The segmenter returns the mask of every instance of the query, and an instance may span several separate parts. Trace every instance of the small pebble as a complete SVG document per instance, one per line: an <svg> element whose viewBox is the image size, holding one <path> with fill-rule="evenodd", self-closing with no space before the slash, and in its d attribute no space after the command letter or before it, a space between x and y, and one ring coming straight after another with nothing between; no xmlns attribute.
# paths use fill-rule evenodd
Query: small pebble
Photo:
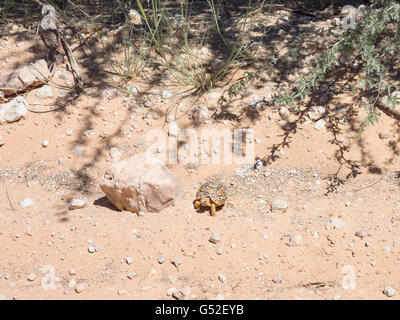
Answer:
<svg viewBox="0 0 400 320"><path fill-rule="evenodd" d="M389 297L393 297L396 293L396 291L393 287L389 286L385 286L384 290L383 291L384 294Z"/></svg>
<svg viewBox="0 0 400 320"><path fill-rule="evenodd" d="M176 257L177 258L175 258L170 262L177 267L182 264L182 263L180 259Z"/></svg>
<svg viewBox="0 0 400 320"><path fill-rule="evenodd" d="M220 242L221 240L221 238L219 234L214 232L213 232L210 237L209 239L209 243L210 242L214 244L216 244Z"/></svg>
<svg viewBox="0 0 400 320"><path fill-rule="evenodd" d="M221 274L219 274L218 279L223 283L225 283L227 281L227 277L225 275Z"/></svg>
<svg viewBox="0 0 400 320"><path fill-rule="evenodd" d="M161 255L159 256L158 256L157 260L159 264L161 264L165 262L165 257Z"/></svg>
<svg viewBox="0 0 400 320"><path fill-rule="evenodd" d="M36 274L35 273L31 273L27 276L27 280L32 282L33 281L36 279Z"/></svg>
<svg viewBox="0 0 400 320"><path fill-rule="evenodd" d="M81 284L77 284L75 288L76 293L80 293L84 291L85 289L85 288L84 284L80 283Z"/></svg>
<svg viewBox="0 0 400 320"><path fill-rule="evenodd" d="M86 207L87 204L86 201L79 199L73 199L69 202L68 207L69 208L67 209L72 210L78 209Z"/></svg>

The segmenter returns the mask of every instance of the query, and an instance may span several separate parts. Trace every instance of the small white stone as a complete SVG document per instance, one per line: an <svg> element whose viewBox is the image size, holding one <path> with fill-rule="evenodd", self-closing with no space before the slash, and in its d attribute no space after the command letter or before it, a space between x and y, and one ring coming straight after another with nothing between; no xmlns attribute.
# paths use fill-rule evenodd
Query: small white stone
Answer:
<svg viewBox="0 0 400 320"><path fill-rule="evenodd" d="M45 85L40 88L36 90L35 95L37 97L40 99L47 98L49 98L53 96L53 93L50 87L51 86Z"/></svg>
<svg viewBox="0 0 400 320"><path fill-rule="evenodd" d="M71 130L67 130L66 133L67 136L71 136L73 133L73 131Z"/></svg>
<svg viewBox="0 0 400 320"><path fill-rule="evenodd" d="M282 119L287 120L290 116L290 112L286 107L282 107L279 109L279 113L282 118Z"/></svg>
<svg viewBox="0 0 400 320"><path fill-rule="evenodd" d="M383 291L384 294L389 297L393 297L396 293L396 291L393 287L389 286L385 286L384 290Z"/></svg>
<svg viewBox="0 0 400 320"><path fill-rule="evenodd" d="M161 264L165 262L165 257L161 255L159 256L158 256L157 260L159 264Z"/></svg>
<svg viewBox="0 0 400 320"><path fill-rule="evenodd" d="M319 131L320 131L325 128L325 120L323 119L318 120L316 123L315 121L314 128Z"/></svg>
<svg viewBox="0 0 400 320"><path fill-rule="evenodd" d="M85 289L85 288L84 284L80 283L81 284L77 284L75 287L75 289L76 293L80 293L84 291Z"/></svg>
<svg viewBox="0 0 400 320"><path fill-rule="evenodd" d="M132 264L134 260L132 259L134 258L129 257L125 257L125 261L128 265Z"/></svg>
<svg viewBox="0 0 400 320"><path fill-rule="evenodd" d="M34 273L30 273L29 275L28 273L27 280L32 282L33 281L36 279L36 274Z"/></svg>
<svg viewBox="0 0 400 320"><path fill-rule="evenodd" d="M69 202L68 207L68 209L71 210L83 208L87 206L87 205L86 201L79 199L73 199Z"/></svg>
<svg viewBox="0 0 400 320"><path fill-rule="evenodd" d="M20 201L19 202L20 207L29 207L33 205L34 203L32 199L30 198L26 198Z"/></svg>
<svg viewBox="0 0 400 320"><path fill-rule="evenodd" d="M219 234L214 232L213 232L210 237L209 240L209 242L216 244L220 242L221 240L221 238Z"/></svg>
<svg viewBox="0 0 400 320"><path fill-rule="evenodd" d="M123 295L127 293L127 291L123 289L119 289L121 290L118 290L117 294L119 295Z"/></svg>
<svg viewBox="0 0 400 320"><path fill-rule="evenodd" d="M332 229L340 230L345 224L342 220L336 217L331 217L327 223L326 223L325 227L327 230Z"/></svg>
<svg viewBox="0 0 400 320"><path fill-rule="evenodd" d="M218 278L222 283L225 283L227 281L227 277L225 276L226 275L220 274L219 273Z"/></svg>
<svg viewBox="0 0 400 320"><path fill-rule="evenodd" d="M271 280L275 283L282 283L283 281L283 279L281 275L277 275L276 277Z"/></svg>
<svg viewBox="0 0 400 320"><path fill-rule="evenodd" d="M49 145L49 141L47 140L43 140L42 142L42 146L45 147L47 147Z"/></svg>
<svg viewBox="0 0 400 320"><path fill-rule="evenodd" d="M181 260L178 258L176 257L170 262L177 267L182 264Z"/></svg>
<svg viewBox="0 0 400 320"><path fill-rule="evenodd" d="M366 232L364 230L360 230L356 232L355 235L356 236L362 239L366 236Z"/></svg>
<svg viewBox="0 0 400 320"><path fill-rule="evenodd" d="M168 289L166 293L168 297L169 296L173 296L172 295L177 289L173 287L172 287Z"/></svg>
<svg viewBox="0 0 400 320"><path fill-rule="evenodd" d="M287 202L285 200L281 199L276 199L272 202L271 209L273 211L275 211L280 210L284 212L287 210L288 206Z"/></svg>
<svg viewBox="0 0 400 320"><path fill-rule="evenodd" d="M95 248L93 246L89 246L88 248L88 252L90 253L94 253L95 252Z"/></svg>

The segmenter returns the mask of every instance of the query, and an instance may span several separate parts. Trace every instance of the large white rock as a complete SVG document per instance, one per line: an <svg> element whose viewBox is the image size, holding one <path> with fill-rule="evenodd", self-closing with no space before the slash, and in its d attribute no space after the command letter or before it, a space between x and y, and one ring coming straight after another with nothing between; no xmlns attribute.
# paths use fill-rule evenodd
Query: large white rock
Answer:
<svg viewBox="0 0 400 320"><path fill-rule="evenodd" d="M100 188L105 194L107 198L114 206L120 210L127 210L136 213L141 212L157 212L167 207L175 204L181 197L183 193L182 187L176 178L164 165L160 160L149 153L143 152L128 159L114 162L105 172Z"/></svg>
<svg viewBox="0 0 400 320"><path fill-rule="evenodd" d="M0 107L0 124L15 122L21 119L22 118L24 118L27 112L28 104L26 100L21 96L17 96L17 97L13 99L7 103L1 106Z"/></svg>
<svg viewBox="0 0 400 320"><path fill-rule="evenodd" d="M10 73L0 76L0 86L5 95L13 94L26 89L30 87L36 87L41 85L47 82L50 76L50 72L44 59L42 59L37 61L33 64L25 66Z"/></svg>

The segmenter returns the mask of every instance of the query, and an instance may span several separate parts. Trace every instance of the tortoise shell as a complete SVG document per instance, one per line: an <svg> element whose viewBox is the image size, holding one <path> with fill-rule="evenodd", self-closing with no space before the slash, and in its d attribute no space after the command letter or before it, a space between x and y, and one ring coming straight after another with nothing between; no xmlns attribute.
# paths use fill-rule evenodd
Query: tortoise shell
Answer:
<svg viewBox="0 0 400 320"><path fill-rule="evenodd" d="M201 205L204 206L209 206L213 203L217 206L222 206L225 202L227 198L227 195L225 187L221 184L217 182L208 181L202 185L201 185L196 194L196 200L200 201Z"/></svg>

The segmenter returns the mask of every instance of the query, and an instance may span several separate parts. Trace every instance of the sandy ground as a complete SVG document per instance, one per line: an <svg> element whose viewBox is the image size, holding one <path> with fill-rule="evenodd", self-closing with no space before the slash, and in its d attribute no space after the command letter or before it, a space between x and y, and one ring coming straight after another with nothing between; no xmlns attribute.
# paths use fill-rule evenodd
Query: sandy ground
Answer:
<svg viewBox="0 0 400 320"><path fill-rule="evenodd" d="M324 106L331 116L326 118L326 129L316 130L312 121L299 122L295 131L290 131L288 144L277 151L279 158L258 169L238 164L194 165L180 163L168 166L184 186L184 197L179 203L160 212L141 215L117 211L104 197L99 187L100 177L110 162L110 147L117 147L125 158L141 151L140 143L150 129L161 128L167 133L168 126L156 111L164 112L171 104L171 99L160 99L156 89L163 90L163 86L148 89L144 83L137 83L157 108L135 105L129 108L125 94L109 88L91 88L64 109L46 113L29 112L26 118L16 123L0 126L0 133L5 143L0 150L0 298L9 299L173 299L170 288L181 289L188 299L388 299L383 292L386 286L400 290L399 253L399 214L400 206L397 153L399 134L397 122L383 114L378 124L369 128L360 138L357 134L360 122L365 116L364 110L351 115L353 97L344 95L336 97ZM253 118L245 114L239 122L230 119L216 120L194 127L197 132L205 128L252 128L255 134L254 155L262 158L270 155L272 147L285 139L285 129L276 108L267 106ZM7 72L37 58L34 41L19 41L22 35L31 37L34 31L13 30L3 41L0 57L1 72ZM206 210L195 211L192 203L198 187L208 179L217 177L228 187L228 203L212 218ZM25 96L33 109L40 102L39 110L54 106L64 91L51 82L53 98L37 99L34 89ZM238 114L250 101L251 93L264 97L274 91L266 84L258 88L249 88L232 107L232 112ZM85 199L88 205L85 209L67 210L67 204L71 198ZM193 119L183 109L177 122L181 128L193 126ZM69 84L63 75L67 71L59 66L52 80L59 84ZM342 153L354 166L355 177L346 177L351 172L345 160L337 160L344 145L349 148ZM288 204L287 210L270 210L275 199L282 199ZM217 100L207 96L203 102L211 111ZM25 198L33 199L33 206L23 207L18 203ZM212 233L218 233L221 239L216 245L208 240ZM328 129L331 123L338 123L337 137ZM350 111L345 115L337 111L338 103ZM80 155L73 151L78 145L85 151ZM344 182L335 187L335 175ZM176 258L181 262L177 267L171 262ZM42 146L43 139L50 141L47 147ZM142 98L133 97L134 104ZM385 139L378 137L384 131Z"/></svg>

